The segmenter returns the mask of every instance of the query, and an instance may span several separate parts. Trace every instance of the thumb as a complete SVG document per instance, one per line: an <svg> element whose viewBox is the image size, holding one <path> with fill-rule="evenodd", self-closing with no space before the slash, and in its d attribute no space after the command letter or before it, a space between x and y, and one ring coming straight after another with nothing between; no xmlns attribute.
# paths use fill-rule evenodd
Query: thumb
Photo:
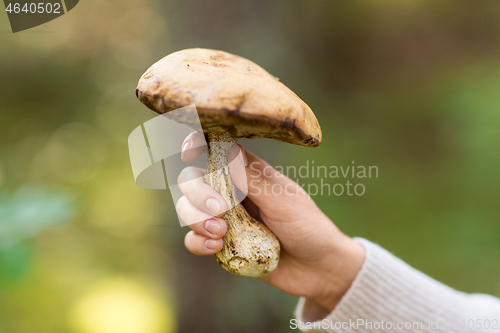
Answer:
<svg viewBox="0 0 500 333"><path fill-rule="evenodd" d="M301 202L308 197L307 193L297 184L274 168L265 161L244 149L243 147L239 146L241 156L238 160L239 167L231 168L230 164L231 176L236 185L264 213L274 211L278 208L284 208L293 211L297 203ZM244 173L235 170L241 170L244 168Z"/></svg>

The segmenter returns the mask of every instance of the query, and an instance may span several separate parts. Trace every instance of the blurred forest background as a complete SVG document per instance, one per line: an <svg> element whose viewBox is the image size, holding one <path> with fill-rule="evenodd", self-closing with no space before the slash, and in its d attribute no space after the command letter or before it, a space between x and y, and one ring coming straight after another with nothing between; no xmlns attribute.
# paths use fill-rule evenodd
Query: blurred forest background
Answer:
<svg viewBox="0 0 500 333"><path fill-rule="evenodd" d="M134 184L128 153L127 137L134 128L155 115L136 99L134 92L138 79L149 66L167 54L190 46L220 49L249 58L279 78L312 107L322 127L325 142L315 150L282 143L247 140L242 144L277 165L304 165L307 160L323 165L377 165L380 177L365 180L365 196L315 196L316 202L345 233L375 241L418 269L451 286L467 292L482 292L500 296L500 4L499 0L385 1L352 0L278 1L82 0L73 11L47 24L12 35L6 13L0 13L0 332L148 333L171 332L287 332L297 300L253 279L233 276L220 269L213 258L194 257L182 246L186 229L179 226L168 191L144 190Z"/></svg>

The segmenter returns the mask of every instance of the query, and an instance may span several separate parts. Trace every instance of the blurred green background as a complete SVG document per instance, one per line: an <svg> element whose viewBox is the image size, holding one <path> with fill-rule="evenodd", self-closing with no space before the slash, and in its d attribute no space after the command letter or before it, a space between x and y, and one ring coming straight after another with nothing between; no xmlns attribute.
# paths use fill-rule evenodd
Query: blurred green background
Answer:
<svg viewBox="0 0 500 333"><path fill-rule="evenodd" d="M316 196L317 205L348 235L364 237L380 244L418 269L451 286L467 292L482 292L500 296L500 171L500 2L496 0L391 1L295 0L262 1L124 0L82 0L75 9L53 22L12 35L6 13L0 13L0 332L149 333L168 332L287 332L297 300L253 279L233 276L220 269L213 258L197 258L182 247L186 228L179 227L168 191L144 190L134 184L128 154L127 137L134 128L155 115L136 100L134 92L138 79L151 64L170 53L190 46L220 49L249 58L279 78L312 107L322 127L325 142L315 149L259 140L242 143L274 165L304 165L307 160L323 165L374 165L379 167L379 177L365 180L366 192L363 196Z"/></svg>

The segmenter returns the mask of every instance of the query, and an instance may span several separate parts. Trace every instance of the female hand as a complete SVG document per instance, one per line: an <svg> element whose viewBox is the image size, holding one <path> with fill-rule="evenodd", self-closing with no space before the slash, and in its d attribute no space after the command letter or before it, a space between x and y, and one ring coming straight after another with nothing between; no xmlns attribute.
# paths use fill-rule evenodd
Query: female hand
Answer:
<svg viewBox="0 0 500 333"><path fill-rule="evenodd" d="M269 227L281 242L281 251L279 263L275 271L259 279L291 295L305 297L331 311L349 288L361 267L364 260L364 250L362 246L341 232L319 208L304 190L290 179L277 171L266 162L237 145L230 150L230 173L237 187L248 193L243 203L249 214ZM203 182L204 169L188 167L180 173L178 183L184 196L179 199L176 209L181 219L192 229L185 237L185 245L188 250L197 255L212 255L221 250L223 245L222 239L227 229L225 221L220 218L227 209L227 204L221 195ZM203 134L194 132L185 139L182 149L182 161L189 162L195 160L200 154L206 154L206 144Z"/></svg>

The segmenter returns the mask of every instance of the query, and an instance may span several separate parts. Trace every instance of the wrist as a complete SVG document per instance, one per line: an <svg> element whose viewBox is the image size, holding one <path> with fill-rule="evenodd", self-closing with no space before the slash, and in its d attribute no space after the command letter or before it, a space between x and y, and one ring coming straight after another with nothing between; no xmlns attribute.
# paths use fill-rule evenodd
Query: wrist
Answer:
<svg viewBox="0 0 500 333"><path fill-rule="evenodd" d="M345 294L349 289L360 270L365 260L365 251L363 246L349 237L343 234L339 231L340 235L336 239L333 245L333 249L330 255L325 260L324 268L317 274L321 274L320 279L323 283L319 285L318 291L312 296L306 298L320 305L328 311L332 311L340 301Z"/></svg>

